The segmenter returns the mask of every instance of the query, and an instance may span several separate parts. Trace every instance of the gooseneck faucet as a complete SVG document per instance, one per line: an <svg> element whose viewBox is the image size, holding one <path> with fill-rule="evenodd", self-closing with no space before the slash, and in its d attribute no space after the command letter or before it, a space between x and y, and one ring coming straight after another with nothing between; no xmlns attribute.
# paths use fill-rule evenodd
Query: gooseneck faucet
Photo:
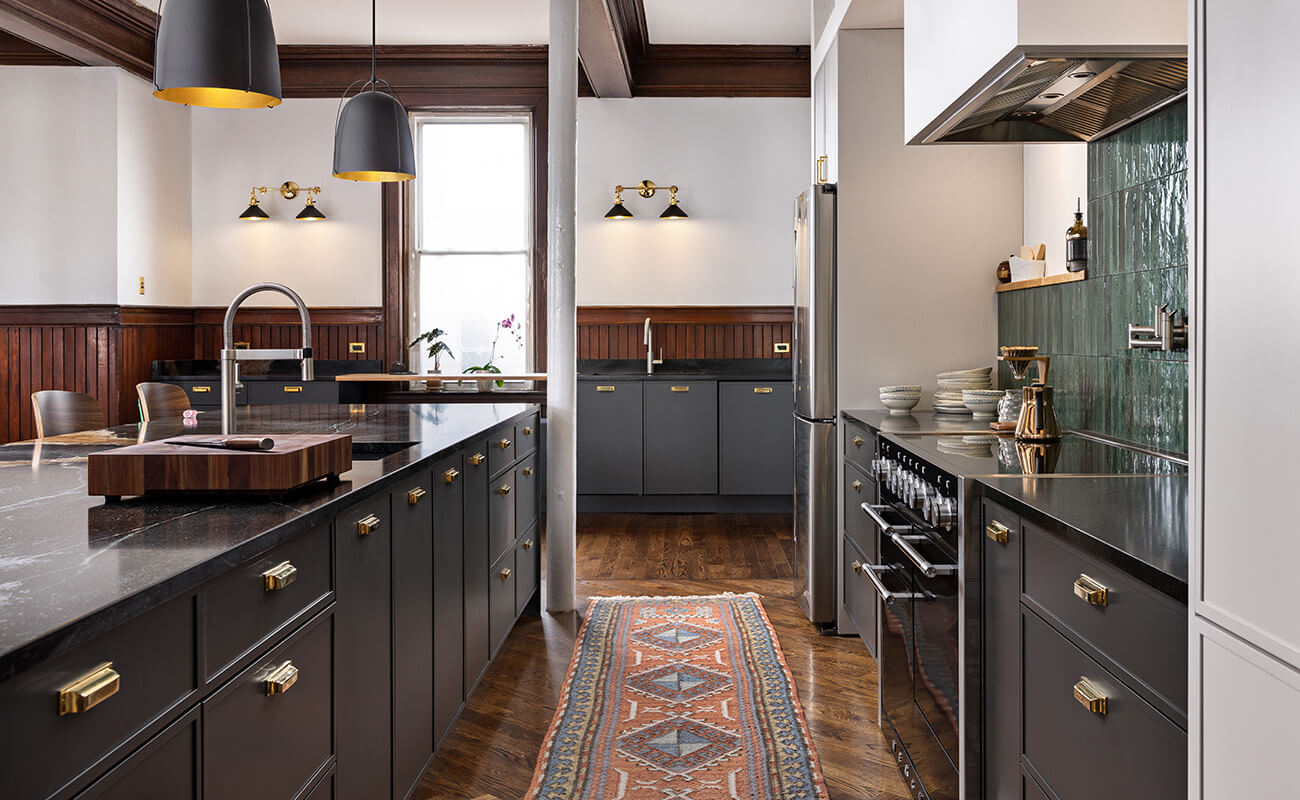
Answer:
<svg viewBox="0 0 1300 800"><path fill-rule="evenodd" d="M225 315L223 325L223 348L221 352L221 390L222 434L233 434L235 430L236 391L239 379L238 361L289 359L301 361L301 377L304 382L314 380L314 373L310 317L306 305L300 296L290 288L278 283L261 283L245 289L230 304ZM295 305L300 315L302 330L301 349L235 349L233 338L233 324L236 313L244 300L250 296L264 291L278 292L288 297Z"/></svg>
<svg viewBox="0 0 1300 800"><path fill-rule="evenodd" d="M646 348L646 375L652 375L654 371L654 365L652 341L652 322L650 317L646 317L644 321L644 326L643 343Z"/></svg>

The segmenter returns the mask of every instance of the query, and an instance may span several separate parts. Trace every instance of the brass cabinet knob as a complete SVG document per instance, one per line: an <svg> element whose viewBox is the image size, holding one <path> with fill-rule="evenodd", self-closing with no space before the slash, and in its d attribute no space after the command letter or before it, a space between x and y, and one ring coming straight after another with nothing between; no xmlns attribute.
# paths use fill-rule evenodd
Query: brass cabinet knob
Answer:
<svg viewBox="0 0 1300 800"><path fill-rule="evenodd" d="M1010 531L1006 526L999 522L993 521L986 528L986 537L996 543L1004 545L1008 543Z"/></svg>
<svg viewBox="0 0 1300 800"><path fill-rule="evenodd" d="M524 541L523 548L526 550L531 550L534 545L534 541L531 539Z"/></svg>
<svg viewBox="0 0 1300 800"><path fill-rule="evenodd" d="M284 386L281 390L285 393L300 393L304 390L302 386Z"/></svg>
<svg viewBox="0 0 1300 800"><path fill-rule="evenodd" d="M509 579L512 574L512 569L506 568L500 571L500 579L504 581Z"/></svg>
<svg viewBox="0 0 1300 800"><path fill-rule="evenodd" d="M416 487L408 491L407 500L409 505L415 505L419 503L426 494L426 490L420 487Z"/></svg>
<svg viewBox="0 0 1300 800"><path fill-rule="evenodd" d="M1083 600L1090 605L1102 607L1107 606L1109 597L1109 588L1085 574L1081 574L1079 578L1074 582L1073 589L1075 596Z"/></svg>
<svg viewBox="0 0 1300 800"><path fill-rule="evenodd" d="M268 592L282 589L295 581L299 570L286 560L274 566L262 573L264 590Z"/></svg>
<svg viewBox="0 0 1300 800"><path fill-rule="evenodd" d="M528 436L532 435L534 429L530 426L525 426L523 429L523 435Z"/></svg>
<svg viewBox="0 0 1300 800"><path fill-rule="evenodd" d="M860 493L862 489L862 481L854 479L850 484L852 489L856 492Z"/></svg>
<svg viewBox="0 0 1300 800"><path fill-rule="evenodd" d="M860 448L864 443L864 438L856 436L852 440L852 445L856 448Z"/></svg>
<svg viewBox="0 0 1300 800"><path fill-rule="evenodd" d="M476 453L468 458L470 465L477 466L482 465L487 458L481 453Z"/></svg>
<svg viewBox="0 0 1300 800"><path fill-rule="evenodd" d="M1091 712L1104 716L1108 713L1108 698L1086 678L1081 676L1080 680L1072 687L1075 699Z"/></svg>
<svg viewBox="0 0 1300 800"><path fill-rule="evenodd" d="M851 567L854 572L858 574L861 574L863 567L862 563L856 560L851 563Z"/></svg>
<svg viewBox="0 0 1300 800"><path fill-rule="evenodd" d="M496 443L499 448L504 450L509 448L512 444L511 440L507 438L503 438Z"/></svg>
<svg viewBox="0 0 1300 800"><path fill-rule="evenodd" d="M369 535L377 531L381 525L381 519L377 516L372 514L365 517L357 522L357 534L363 536Z"/></svg>
<svg viewBox="0 0 1300 800"><path fill-rule="evenodd" d="M284 694L298 681L299 671L290 661L286 661L264 679L264 688L266 696Z"/></svg>
<svg viewBox="0 0 1300 800"><path fill-rule="evenodd" d="M86 674L59 689L58 694L58 716L86 712L118 692L120 688L120 674L112 669L112 662L105 662Z"/></svg>
<svg viewBox="0 0 1300 800"><path fill-rule="evenodd" d="M445 484L451 484L458 478L461 473L458 469L452 468L444 472L443 477Z"/></svg>
<svg viewBox="0 0 1300 800"><path fill-rule="evenodd" d="M496 493L502 496L507 496L511 492L512 488L509 484L504 484L496 490Z"/></svg>
<svg viewBox="0 0 1300 800"><path fill-rule="evenodd" d="M532 467L525 467L523 470L523 474L526 478L533 474L534 470Z"/></svg>

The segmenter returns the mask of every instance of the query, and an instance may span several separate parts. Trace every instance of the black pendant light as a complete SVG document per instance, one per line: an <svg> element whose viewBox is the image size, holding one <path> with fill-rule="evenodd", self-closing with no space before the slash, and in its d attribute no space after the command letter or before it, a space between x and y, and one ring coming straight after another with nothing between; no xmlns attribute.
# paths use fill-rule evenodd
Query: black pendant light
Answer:
<svg viewBox="0 0 1300 800"><path fill-rule="evenodd" d="M155 47L154 96L167 101L188 105L221 108L263 108L279 105L282 97L277 45L267 0L169 0L162 9Z"/></svg>
<svg viewBox="0 0 1300 800"><path fill-rule="evenodd" d="M406 181L416 178L415 158L411 132L406 110L392 92L391 86L385 81L387 93L379 91L380 82L376 76L375 0L372 0L372 72L369 80L362 85L361 92L341 105L336 124L333 176L337 178L357 181L384 182Z"/></svg>

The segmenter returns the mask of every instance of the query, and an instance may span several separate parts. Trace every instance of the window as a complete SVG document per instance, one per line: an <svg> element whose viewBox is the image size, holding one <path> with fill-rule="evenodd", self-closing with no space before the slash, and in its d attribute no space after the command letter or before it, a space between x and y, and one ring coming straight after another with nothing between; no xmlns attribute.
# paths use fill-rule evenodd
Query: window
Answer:
<svg viewBox="0 0 1300 800"><path fill-rule="evenodd" d="M419 176L414 193L412 273L411 288L412 338L435 327L444 330L453 357L440 360L443 373L459 372L491 362L505 373L530 370L533 334L531 320L533 176L531 116L525 113L442 113L414 115ZM420 347L414 368L432 372L434 363ZM510 328L499 326L500 321L513 318Z"/></svg>

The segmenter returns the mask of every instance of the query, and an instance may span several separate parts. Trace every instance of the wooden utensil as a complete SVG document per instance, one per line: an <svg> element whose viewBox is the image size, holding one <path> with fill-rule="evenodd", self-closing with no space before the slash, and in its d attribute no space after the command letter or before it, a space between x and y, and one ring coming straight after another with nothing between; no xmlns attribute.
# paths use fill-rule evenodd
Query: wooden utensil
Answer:
<svg viewBox="0 0 1300 800"><path fill-rule="evenodd" d="M1040 243L1033 250L1033 260L1041 261L1046 260L1046 247L1045 243Z"/></svg>

